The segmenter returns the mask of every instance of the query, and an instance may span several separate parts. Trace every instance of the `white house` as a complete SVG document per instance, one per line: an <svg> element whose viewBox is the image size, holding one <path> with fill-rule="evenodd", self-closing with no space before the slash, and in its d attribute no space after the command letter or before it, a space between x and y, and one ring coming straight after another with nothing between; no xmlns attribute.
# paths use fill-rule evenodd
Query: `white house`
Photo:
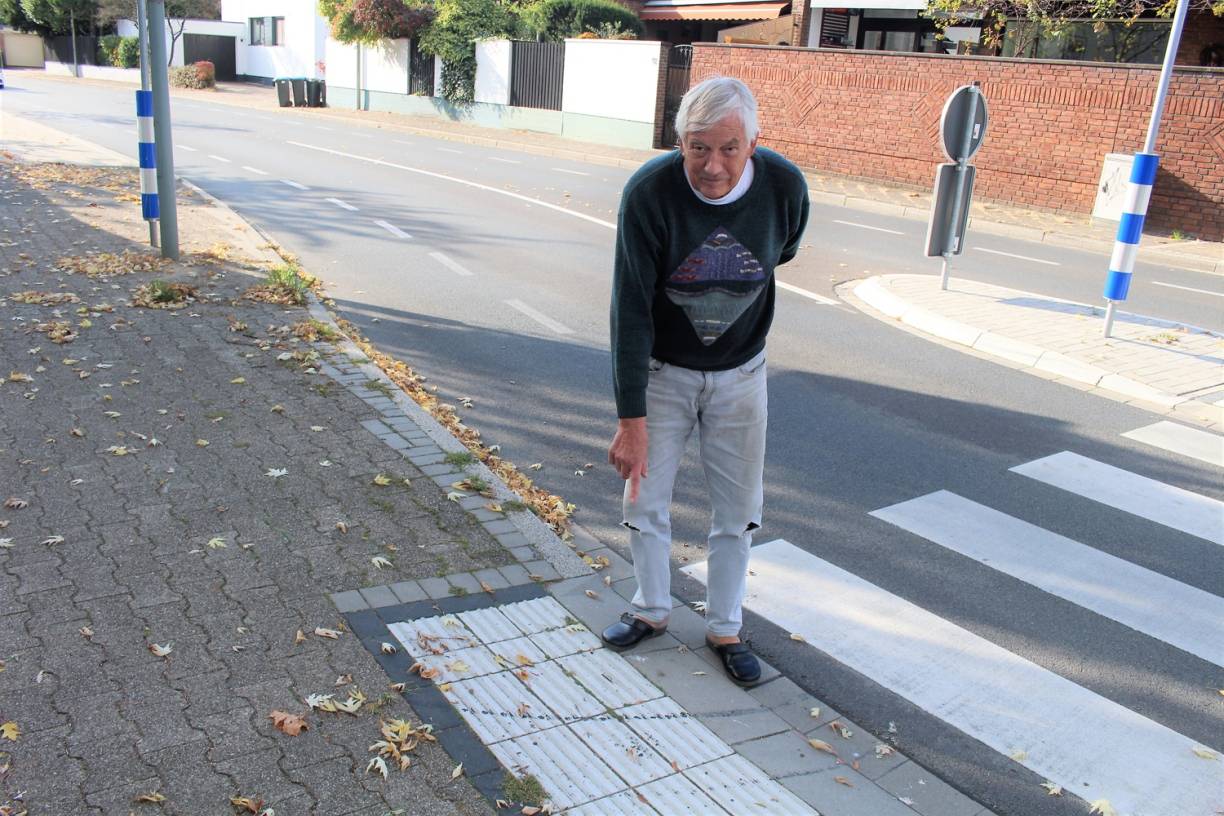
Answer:
<svg viewBox="0 0 1224 816"><path fill-rule="evenodd" d="M325 45L328 34L328 22L317 13L317 0L222 0L221 9L222 20L228 23L241 23L243 27L237 50L237 75L251 79L272 79L283 77L325 78Z"/></svg>

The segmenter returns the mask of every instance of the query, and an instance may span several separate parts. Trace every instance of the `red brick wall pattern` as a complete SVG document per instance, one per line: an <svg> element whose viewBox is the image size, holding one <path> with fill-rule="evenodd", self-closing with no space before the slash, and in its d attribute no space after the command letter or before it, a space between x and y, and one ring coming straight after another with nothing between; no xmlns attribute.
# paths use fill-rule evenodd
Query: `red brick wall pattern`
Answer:
<svg viewBox="0 0 1224 816"><path fill-rule="evenodd" d="M977 158L976 197L1046 209L1090 214L1105 153L1132 153L1142 148L1158 77L1158 66L1127 66L701 43L694 46L691 83L719 74L739 77L752 88L759 102L763 141L800 165L817 170L928 187L933 183L936 163L946 161L938 145L938 124L944 102L953 88L979 80L991 111L988 136ZM1217 241L1224 240L1224 69L1177 69L1173 75L1156 149L1162 160L1148 212L1148 225Z"/></svg>

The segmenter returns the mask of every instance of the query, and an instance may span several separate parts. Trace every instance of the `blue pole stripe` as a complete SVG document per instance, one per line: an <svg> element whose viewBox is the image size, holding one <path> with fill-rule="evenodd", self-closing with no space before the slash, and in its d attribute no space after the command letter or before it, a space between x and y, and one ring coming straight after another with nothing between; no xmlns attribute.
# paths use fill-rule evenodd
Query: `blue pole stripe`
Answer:
<svg viewBox="0 0 1224 816"><path fill-rule="evenodd" d="M152 143L146 143L142 142L138 143L139 167L143 169L155 169L156 165L155 156L155 145Z"/></svg>
<svg viewBox="0 0 1224 816"><path fill-rule="evenodd" d="M1132 275L1130 273L1111 270L1108 274L1104 294L1105 298L1115 301L1121 301L1125 300L1127 296Z"/></svg>
<svg viewBox="0 0 1224 816"><path fill-rule="evenodd" d="M1134 158L1130 179L1132 183L1151 186L1156 178L1158 163L1158 156L1154 154L1137 153Z"/></svg>
<svg viewBox="0 0 1224 816"><path fill-rule="evenodd" d="M147 220L155 220L159 219L159 202L157 193L148 194L142 193L141 197L142 217Z"/></svg>
<svg viewBox="0 0 1224 816"><path fill-rule="evenodd" d="M154 116L153 109L153 98L152 91L136 90L137 112L137 116L150 117Z"/></svg>
<svg viewBox="0 0 1224 816"><path fill-rule="evenodd" d="M1124 213L1121 218L1117 234L1117 241L1129 244L1136 244L1140 243L1145 215L1133 213Z"/></svg>

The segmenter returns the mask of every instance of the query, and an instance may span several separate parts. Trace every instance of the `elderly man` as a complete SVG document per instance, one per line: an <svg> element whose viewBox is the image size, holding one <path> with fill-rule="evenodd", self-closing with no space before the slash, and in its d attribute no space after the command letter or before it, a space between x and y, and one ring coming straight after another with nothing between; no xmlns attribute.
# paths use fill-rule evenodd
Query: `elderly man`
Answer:
<svg viewBox="0 0 1224 816"><path fill-rule="evenodd" d="M761 523L767 407L765 345L775 303L774 268L795 257L807 220L810 205L803 173L779 154L758 146L757 105L749 89L737 79L716 77L697 84L683 98L676 119L681 149L647 162L625 185L619 214L611 313L614 385L619 421L608 457L626 483L623 505L638 585L630 610L602 633L605 643L622 650L665 631L670 610L670 505L675 477L688 439L696 428L713 510L708 545L707 640L732 680L747 685L760 679L759 662L739 637L751 538Z"/></svg>

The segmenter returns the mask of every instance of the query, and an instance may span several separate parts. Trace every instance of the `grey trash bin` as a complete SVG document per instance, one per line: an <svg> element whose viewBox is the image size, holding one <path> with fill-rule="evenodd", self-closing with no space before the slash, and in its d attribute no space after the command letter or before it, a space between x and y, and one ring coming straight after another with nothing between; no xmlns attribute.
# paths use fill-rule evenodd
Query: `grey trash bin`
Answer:
<svg viewBox="0 0 1224 816"><path fill-rule="evenodd" d="M288 107L292 105L290 94L290 80L283 78L277 78L274 82L276 88L279 105L281 107Z"/></svg>
<svg viewBox="0 0 1224 816"><path fill-rule="evenodd" d="M303 107L307 105L306 88L306 82L305 78L292 78L290 82L292 90L293 101L294 107Z"/></svg>

